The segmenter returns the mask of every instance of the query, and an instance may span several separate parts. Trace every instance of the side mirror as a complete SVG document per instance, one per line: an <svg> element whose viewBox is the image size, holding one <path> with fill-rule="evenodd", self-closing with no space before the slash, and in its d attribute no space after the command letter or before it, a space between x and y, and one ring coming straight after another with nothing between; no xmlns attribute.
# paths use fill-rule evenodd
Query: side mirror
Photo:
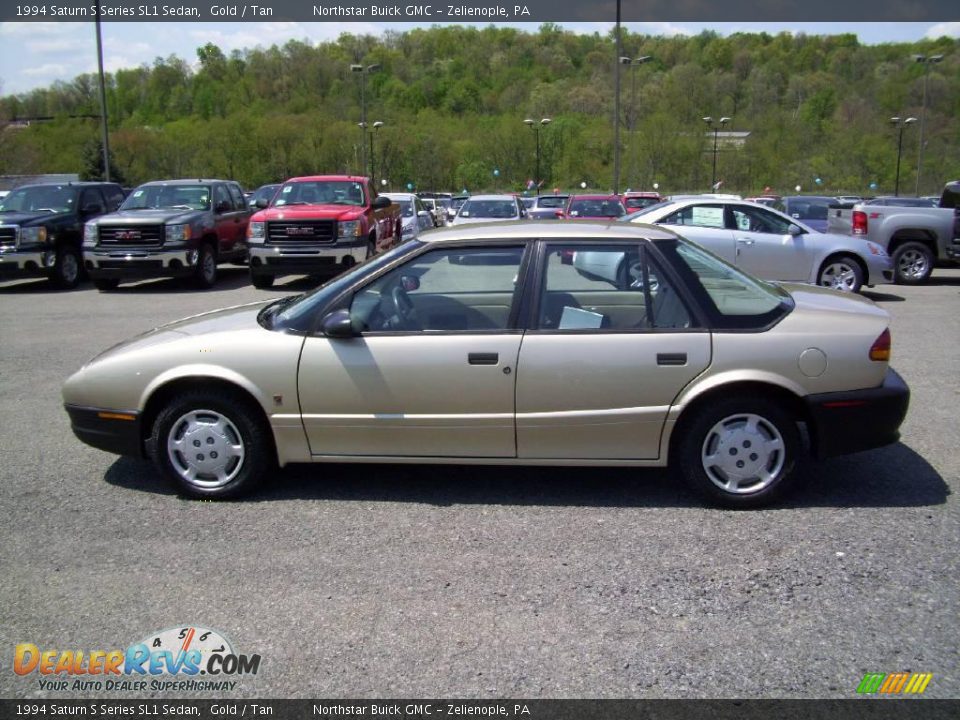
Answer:
<svg viewBox="0 0 960 720"><path fill-rule="evenodd" d="M372 202L372 209L385 209L391 205L391 200L384 196L379 196Z"/></svg>
<svg viewBox="0 0 960 720"><path fill-rule="evenodd" d="M431 215L429 211L425 210L420 210L422 211L418 211L417 215L420 217L431 217Z"/></svg>
<svg viewBox="0 0 960 720"><path fill-rule="evenodd" d="M321 320L321 329L324 335L331 338L337 338L342 339L354 337L356 333L354 330L351 316L348 309L339 309L328 314Z"/></svg>
<svg viewBox="0 0 960 720"><path fill-rule="evenodd" d="M267 208L269 204L269 199L261 197L255 201L254 206L259 209L263 209Z"/></svg>
<svg viewBox="0 0 960 720"><path fill-rule="evenodd" d="M788 232L792 237L797 237L805 233L798 225L790 224Z"/></svg>

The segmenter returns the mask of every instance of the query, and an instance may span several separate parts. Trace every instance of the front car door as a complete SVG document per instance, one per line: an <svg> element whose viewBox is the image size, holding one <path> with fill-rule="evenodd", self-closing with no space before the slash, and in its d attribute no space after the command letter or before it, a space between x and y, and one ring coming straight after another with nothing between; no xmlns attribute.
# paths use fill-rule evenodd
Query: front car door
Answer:
<svg viewBox="0 0 960 720"><path fill-rule="evenodd" d="M341 303L349 309L357 336L338 340L316 335L305 339L299 370L299 391L303 422L313 456L449 457L515 458L514 397L517 360L523 335L515 323L519 279L525 246L516 244L454 247L444 244L419 254L354 291Z"/></svg>
<svg viewBox="0 0 960 720"><path fill-rule="evenodd" d="M814 260L814 252L807 247L805 233L791 234L791 227L803 230L786 216L761 207L734 204L728 206L727 222L734 235L736 247L735 265L762 279L786 281L808 281L812 274L811 267Z"/></svg>
<svg viewBox="0 0 960 720"><path fill-rule="evenodd" d="M612 243L582 242L545 242L544 270L532 312L531 327L524 339L519 358L516 393L518 458L526 459L657 459L667 411L680 391L711 363L711 336L703 329L674 281L661 268L644 241Z"/></svg>

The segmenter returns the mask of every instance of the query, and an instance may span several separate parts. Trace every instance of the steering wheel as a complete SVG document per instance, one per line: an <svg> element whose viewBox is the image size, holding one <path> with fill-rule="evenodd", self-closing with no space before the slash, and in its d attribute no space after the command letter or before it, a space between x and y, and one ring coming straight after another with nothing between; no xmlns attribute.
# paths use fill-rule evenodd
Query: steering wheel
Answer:
<svg viewBox="0 0 960 720"><path fill-rule="evenodd" d="M405 290L399 284L390 291L389 297L393 312L393 319L395 318L399 327L395 329L410 330L418 330L422 329L415 307Z"/></svg>

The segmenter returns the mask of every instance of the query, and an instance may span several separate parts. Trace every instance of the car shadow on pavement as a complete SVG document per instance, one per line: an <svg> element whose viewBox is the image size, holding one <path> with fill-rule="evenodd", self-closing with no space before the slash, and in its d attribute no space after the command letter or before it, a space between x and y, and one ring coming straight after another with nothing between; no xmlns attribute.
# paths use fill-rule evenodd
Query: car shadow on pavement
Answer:
<svg viewBox="0 0 960 720"><path fill-rule="evenodd" d="M440 506L460 504L617 507L699 507L704 503L664 468L549 467L326 463L290 466L280 470L257 491L239 502L314 500L423 503ZM941 476L920 456L902 443L887 448L824 462L808 462L800 488L776 507L790 509L809 507L911 507L944 504L950 491ZM133 490L172 496L176 493L165 483L149 461L121 457L108 470L104 478L108 483Z"/></svg>
<svg viewBox="0 0 960 720"><path fill-rule="evenodd" d="M10 282L6 281L0 283L0 294L51 294L75 292L83 289L89 285L82 282L78 287L72 290L64 290L56 287L46 278L32 278L28 279L21 279Z"/></svg>
<svg viewBox="0 0 960 720"><path fill-rule="evenodd" d="M236 266L218 267L218 278L214 287L207 289L201 289L195 286L190 278L169 278L138 280L131 280L121 284L118 288L109 291L103 294L112 295L161 293L166 294L195 293L214 294L218 292L231 291L250 284L249 271L244 267Z"/></svg>
<svg viewBox="0 0 960 720"><path fill-rule="evenodd" d="M904 302L905 298L901 296L888 293L873 291L862 290L861 294L865 297L875 302Z"/></svg>

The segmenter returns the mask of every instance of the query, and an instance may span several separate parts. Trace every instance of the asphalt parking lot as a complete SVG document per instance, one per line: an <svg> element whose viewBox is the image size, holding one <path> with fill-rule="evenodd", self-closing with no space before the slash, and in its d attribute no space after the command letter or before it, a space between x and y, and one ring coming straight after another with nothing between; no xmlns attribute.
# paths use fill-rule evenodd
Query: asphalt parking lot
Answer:
<svg viewBox="0 0 960 720"><path fill-rule="evenodd" d="M893 364L913 389L910 410L897 446L807 466L807 483L783 507L750 513L709 509L661 470L376 465L288 467L251 499L222 503L183 501L161 483L150 463L102 453L75 440L60 401L61 382L96 352L155 325L198 312L308 288L309 281L296 280L263 292L249 286L246 269L226 267L214 291L195 292L174 281L145 281L102 295L86 283L74 292L51 292L43 279L0 282L0 484L4 526L0 568L0 697L90 697L91 693L40 690L36 674L21 678L12 671L14 645L29 642L43 648L105 650L125 648L156 631L190 624L220 630L240 652L263 656L258 675L242 677L229 697L612 697L851 698L864 673L933 672L925 697L960 697L960 613L958 405L960 401L960 270L938 270L924 287L886 286L868 294L892 314ZM93 696L129 697L105 690Z"/></svg>

